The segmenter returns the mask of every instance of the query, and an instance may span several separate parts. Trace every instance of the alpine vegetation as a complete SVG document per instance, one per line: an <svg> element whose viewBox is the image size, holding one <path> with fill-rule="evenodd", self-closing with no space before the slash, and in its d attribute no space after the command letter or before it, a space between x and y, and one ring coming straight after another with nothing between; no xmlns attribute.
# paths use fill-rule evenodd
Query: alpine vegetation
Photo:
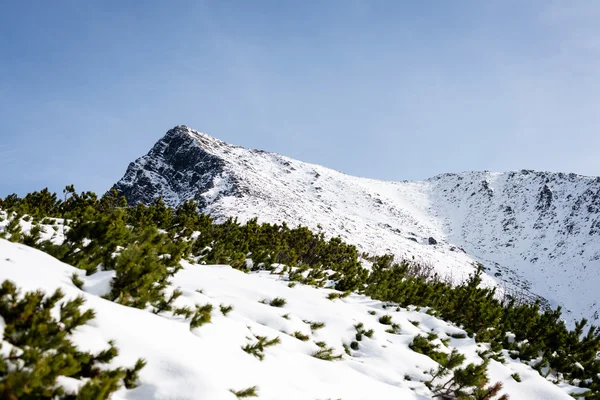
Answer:
<svg viewBox="0 0 600 400"><path fill-rule="evenodd" d="M163 397L227 399L257 396L267 399L290 398L378 398L537 399L600 398L600 330L581 318L571 330L561 317L561 309L543 307L541 301L499 295L496 288L483 285L484 266L479 265L463 283L447 281L414 260L359 252L355 246L304 227L230 219L217 222L210 216L198 212L199 204L189 200L172 209L159 197L150 204L129 205L115 190L101 196L67 187L62 198L46 190L0 200L0 274L5 279L0 292L0 311L3 332L0 392L5 398L159 398ZM344 300L327 298L334 288Z"/></svg>

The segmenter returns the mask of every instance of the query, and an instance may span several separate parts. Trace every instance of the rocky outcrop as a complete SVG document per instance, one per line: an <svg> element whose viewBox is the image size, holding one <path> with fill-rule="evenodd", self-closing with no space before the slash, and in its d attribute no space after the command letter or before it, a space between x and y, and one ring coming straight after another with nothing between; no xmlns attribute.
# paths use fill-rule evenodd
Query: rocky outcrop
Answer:
<svg viewBox="0 0 600 400"><path fill-rule="evenodd" d="M204 137L185 126L177 126L167 132L165 136L155 144L148 154L130 163L123 178L112 187L127 198L128 204L133 205L140 203L149 204L157 197L161 196L168 205L175 206L186 200L191 199L198 201L201 209L207 208L207 199L203 195L214 188L216 179L225 173L226 160L210 152L209 147L220 144L218 140L208 137ZM227 187L219 188L219 195L236 195L236 186L231 181Z"/></svg>

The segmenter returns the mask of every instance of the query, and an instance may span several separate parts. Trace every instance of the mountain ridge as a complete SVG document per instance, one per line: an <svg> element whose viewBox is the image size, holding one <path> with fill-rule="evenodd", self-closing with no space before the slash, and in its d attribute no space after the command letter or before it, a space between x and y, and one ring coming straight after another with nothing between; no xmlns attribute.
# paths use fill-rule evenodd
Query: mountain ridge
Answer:
<svg viewBox="0 0 600 400"><path fill-rule="evenodd" d="M255 217L264 222L286 222L292 225L304 225L314 229L321 226L326 234L339 237L370 253L391 253L398 257L421 260L452 280L463 280L473 269L474 263L482 262L487 268L486 284L504 287L530 297L541 296L554 306L564 305L567 319L585 317L598 320L598 304L593 294L593 287L600 282L600 246L592 240L600 234L600 177L527 170L503 172L476 171L440 174L423 181L388 182L369 178L358 178L324 167L299 161L274 153L232 145L180 124L166 133L148 153L130 164L123 178L113 186L130 204L149 203L159 195L172 207L190 198L198 201L201 211L209 213L218 220L231 216L245 220Z"/></svg>

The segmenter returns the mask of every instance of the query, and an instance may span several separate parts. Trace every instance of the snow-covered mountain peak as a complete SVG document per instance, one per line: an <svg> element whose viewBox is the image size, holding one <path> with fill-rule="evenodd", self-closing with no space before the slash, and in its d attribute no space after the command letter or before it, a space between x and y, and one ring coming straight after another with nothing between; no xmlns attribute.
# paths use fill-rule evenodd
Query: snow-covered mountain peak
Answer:
<svg viewBox="0 0 600 400"><path fill-rule="evenodd" d="M487 269L486 283L500 285L527 297L541 296L553 305L563 305L569 321L584 316L598 320L600 304L595 293L600 279L600 178L568 174L524 170L501 173L485 171L442 174L423 181L390 182L354 177L317 165L306 163L273 153L234 146L184 126L177 126L169 131L147 154L130 164L124 176L114 187L125 196L130 204L149 203L159 196L172 207L188 199L195 199L203 210L220 220L231 216L243 221L257 216L260 222L285 222L291 225L304 225L316 230L319 225L329 236L338 236L370 254L394 253L398 258L417 259L455 281L461 280L473 271L475 262L482 262Z"/></svg>
<svg viewBox="0 0 600 400"><path fill-rule="evenodd" d="M207 147L207 148L223 146L228 147L240 147L238 146L234 146L220 140L205 133L194 130L185 125L178 125L166 133L165 138L172 137L178 137L185 140L192 140L198 145L202 147Z"/></svg>

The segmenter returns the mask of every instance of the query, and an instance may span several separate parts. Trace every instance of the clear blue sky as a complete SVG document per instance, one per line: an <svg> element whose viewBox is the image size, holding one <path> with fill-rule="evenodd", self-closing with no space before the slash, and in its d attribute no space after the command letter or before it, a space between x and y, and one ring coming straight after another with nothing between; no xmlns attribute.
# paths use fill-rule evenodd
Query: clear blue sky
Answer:
<svg viewBox="0 0 600 400"><path fill-rule="evenodd" d="M268 0L248 1L44 1L5 1L0 4L0 196L48 187L56 191L73 182L78 190L105 191L122 176L129 162L145 153L170 128L181 123L234 144L272 151L355 175L391 180L423 179L439 173L478 170L540 169L600 176L600 2L583 0L575 2L542 0L454 1L347 0L299 1Z"/></svg>

